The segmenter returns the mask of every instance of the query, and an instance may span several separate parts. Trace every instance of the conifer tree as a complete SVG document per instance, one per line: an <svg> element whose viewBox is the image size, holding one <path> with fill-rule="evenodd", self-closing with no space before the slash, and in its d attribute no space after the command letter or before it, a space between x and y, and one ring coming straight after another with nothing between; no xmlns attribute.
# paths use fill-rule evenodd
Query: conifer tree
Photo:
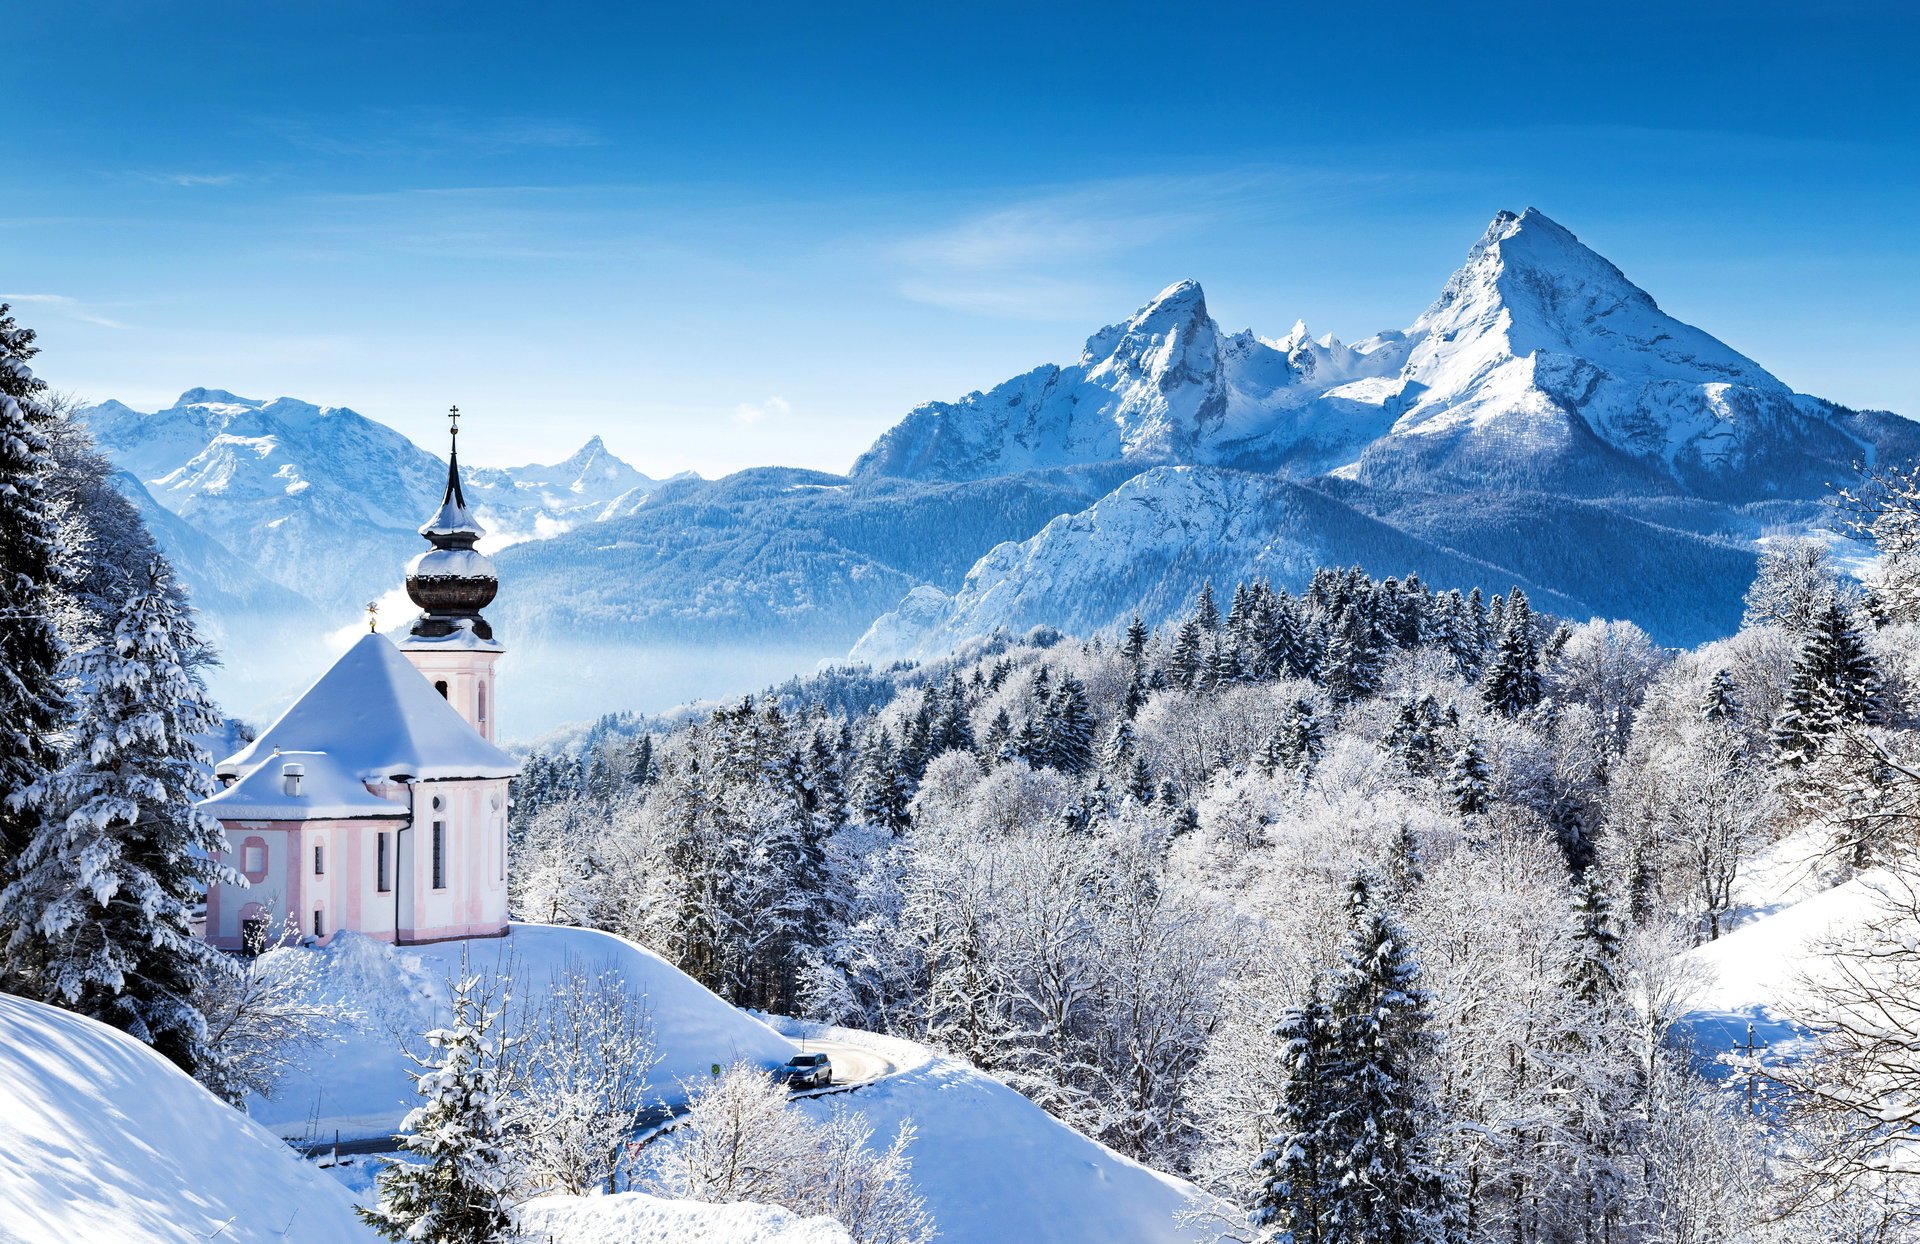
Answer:
<svg viewBox="0 0 1920 1244"><path fill-rule="evenodd" d="M1219 629L1221 620L1212 585L1210 579L1204 581L1197 597L1192 616L1200 631L1209 636Z"/></svg>
<svg viewBox="0 0 1920 1244"><path fill-rule="evenodd" d="M1700 719L1710 722L1724 722L1732 720L1738 716L1740 706L1737 692L1731 671L1723 667L1715 672L1703 697L1700 708Z"/></svg>
<svg viewBox="0 0 1920 1244"><path fill-rule="evenodd" d="M859 811L864 822L899 835L909 824L910 793L895 752L890 731L884 726L862 751L859 790Z"/></svg>
<svg viewBox="0 0 1920 1244"><path fill-rule="evenodd" d="M1511 718L1540 702L1544 688L1536 628L1524 593L1516 587L1506 604L1493 657L1482 684L1482 697L1489 707Z"/></svg>
<svg viewBox="0 0 1920 1244"><path fill-rule="evenodd" d="M1149 632L1141 616L1136 612L1131 618L1126 630L1122 653L1129 664L1137 669L1144 664Z"/></svg>
<svg viewBox="0 0 1920 1244"><path fill-rule="evenodd" d="M424 1159L420 1164L393 1160L378 1178L378 1205L358 1211L366 1221L392 1240L436 1244L506 1244L514 1238L511 1200L516 1173L508 1152L504 1107L508 1099L506 1044L500 1033L501 1015L481 994L479 978L468 973L463 959L460 978L454 982L451 1025L424 1033L430 1053L417 1059L416 1092L426 1100L404 1119L399 1140L403 1149Z"/></svg>
<svg viewBox="0 0 1920 1244"><path fill-rule="evenodd" d="M1050 704L1046 722L1045 763L1069 775L1082 774L1092 766L1094 755L1093 737L1094 723L1085 687L1074 675L1064 676Z"/></svg>
<svg viewBox="0 0 1920 1244"><path fill-rule="evenodd" d="M1003 706L997 713L989 726L981 750L982 757L990 762L999 760L1005 748L1012 738L1013 728L1008 712Z"/></svg>
<svg viewBox="0 0 1920 1244"><path fill-rule="evenodd" d="M1134 800L1144 806L1151 803L1154 797L1155 785L1152 770L1144 757L1136 755L1133 760L1128 781L1127 790Z"/></svg>
<svg viewBox="0 0 1920 1244"><path fill-rule="evenodd" d="M1180 628L1168 658L1167 677L1177 686L1190 689L1197 684L1206 663L1206 654L1201 627L1197 621L1190 619Z"/></svg>
<svg viewBox="0 0 1920 1244"><path fill-rule="evenodd" d="M1280 757L1287 767L1303 774L1310 774L1318 762L1324 750L1323 730L1312 701L1302 698L1295 701L1281 741Z"/></svg>
<svg viewBox="0 0 1920 1244"><path fill-rule="evenodd" d="M1447 790L1455 809L1464 815L1473 816L1484 814L1490 805L1491 774L1481 746L1477 739L1469 736L1455 756L1447 776Z"/></svg>
<svg viewBox="0 0 1920 1244"><path fill-rule="evenodd" d="M1349 886L1349 937L1340 965L1331 975L1325 993L1335 1032L1328 1068L1331 1101L1323 1128L1332 1191L1327 1199L1325 1244L1433 1244L1453 1238L1450 1186L1432 1153L1433 1108L1421 1079L1421 1064L1429 1053L1427 1000L1418 983L1418 964L1402 932L1376 900L1369 880L1358 875Z"/></svg>
<svg viewBox="0 0 1920 1244"><path fill-rule="evenodd" d="M1877 667L1845 604L1832 598L1819 609L1796 664L1785 708L1773 735L1789 764L1799 764L1812 757L1827 738L1849 724L1878 723L1881 711L1881 693Z"/></svg>
<svg viewBox="0 0 1920 1244"><path fill-rule="evenodd" d="M1333 1137L1329 1126L1336 1107L1329 1078L1335 1036L1332 1017L1316 989L1305 1005L1288 1013L1276 1030L1282 1064L1287 1073L1286 1087L1276 1108L1273 1138L1254 1166L1254 1201L1248 1220L1260 1244L1325 1244L1331 1201L1339 1192L1332 1179Z"/></svg>
<svg viewBox="0 0 1920 1244"><path fill-rule="evenodd" d="M189 911L208 882L234 877L214 860L228 848L220 824L195 806L211 792L210 760L196 740L221 722L187 656L200 648L190 615L175 597L168 565L155 558L144 582L131 585L108 633L70 657L71 672L81 688L71 760L35 787L27 801L41 816L11 882L0 893L0 922L10 930L6 954L37 996L100 1020L142 1040L191 1073L205 1044L205 1022L190 998L199 973L234 970L225 958L191 932Z"/></svg>
<svg viewBox="0 0 1920 1244"><path fill-rule="evenodd" d="M62 651L54 616L58 582L55 522L43 488L52 463L43 430L50 416L40 398L46 386L27 366L37 350L34 331L17 326L6 305L0 302L0 884L4 884L11 865L28 844L37 811L36 794L58 762L54 739L67 711L60 679Z"/></svg>
<svg viewBox="0 0 1920 1244"><path fill-rule="evenodd" d="M1320 670L1321 681L1336 704L1347 704L1373 693L1378 685L1380 651L1372 628L1356 606L1349 605L1340 615L1328 642Z"/></svg>

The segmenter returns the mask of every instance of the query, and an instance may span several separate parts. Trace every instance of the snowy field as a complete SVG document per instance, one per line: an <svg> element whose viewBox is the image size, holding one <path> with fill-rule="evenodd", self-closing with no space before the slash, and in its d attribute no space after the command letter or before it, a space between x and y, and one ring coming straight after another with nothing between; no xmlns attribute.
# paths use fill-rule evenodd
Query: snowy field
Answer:
<svg viewBox="0 0 1920 1244"><path fill-rule="evenodd" d="M327 956L329 991L363 1008L364 1022L339 1030L342 1040L324 1047L306 1070L288 1078L270 1100L251 1100L249 1115L280 1136L297 1140L331 1140L336 1130L346 1139L391 1135L416 1101L403 1044L417 1044L417 1034L444 1021L448 981L460 971L464 954L469 972L509 977L516 1003L544 994L555 973L574 963L590 974L613 969L647 1000L661 1062L652 1075L661 1097L670 1103L685 1100L681 1081L707 1078L713 1064L779 1065L797 1052L793 1044L759 1021L731 1007L653 953L616 936L591 930L515 923L510 937L457 941L399 949L358 936L341 934L330 948L316 953Z"/></svg>

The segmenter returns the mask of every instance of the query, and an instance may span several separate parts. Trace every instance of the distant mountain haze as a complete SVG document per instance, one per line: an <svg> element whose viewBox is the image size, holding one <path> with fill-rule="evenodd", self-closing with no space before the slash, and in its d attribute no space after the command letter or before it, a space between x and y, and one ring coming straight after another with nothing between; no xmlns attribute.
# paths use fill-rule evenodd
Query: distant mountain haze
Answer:
<svg viewBox="0 0 1920 1244"><path fill-rule="evenodd" d="M768 467L716 479L651 480L593 441L553 466L462 469L503 578L496 616L510 647L502 675L522 735L565 720L745 691L846 652L873 661L932 657L973 635L1045 625L1084 635L1112 628L1143 599L1158 619L1184 608L1201 582L1260 576L1297 589L1316 566L1358 564L1377 576L1417 574L1436 587L1526 588L1540 606L1570 616L1631 617L1664 642L1692 644L1733 630L1761 535L1828 522L1823 498L1862 463L1920 454L1920 425L1886 412L1850 410L1791 389L1733 348L1673 317L1564 227L1534 210L1499 213L1433 303L1407 326L1348 345L1298 324L1277 339L1219 329L1196 282L1172 284L1133 315L1090 336L1079 359L909 412L843 475ZM313 634L351 622L362 602L393 590L446 473L443 460L355 411L195 388L167 410L143 414L111 401L83 412L211 618L229 634Z"/></svg>

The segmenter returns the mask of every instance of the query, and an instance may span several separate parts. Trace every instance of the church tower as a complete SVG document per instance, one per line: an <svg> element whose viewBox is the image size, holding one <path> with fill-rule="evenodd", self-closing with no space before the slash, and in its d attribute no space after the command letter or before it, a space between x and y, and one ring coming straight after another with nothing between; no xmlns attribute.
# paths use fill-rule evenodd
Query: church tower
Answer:
<svg viewBox="0 0 1920 1244"><path fill-rule="evenodd" d="M422 610L398 646L410 662L485 740L494 743L497 712L493 667L504 649L479 611L494 600L499 586L494 564L473 546L485 532L469 511L462 489L457 458L458 406L450 408L450 450L446 491L438 510L419 531L432 547L414 558L406 567L406 593Z"/></svg>

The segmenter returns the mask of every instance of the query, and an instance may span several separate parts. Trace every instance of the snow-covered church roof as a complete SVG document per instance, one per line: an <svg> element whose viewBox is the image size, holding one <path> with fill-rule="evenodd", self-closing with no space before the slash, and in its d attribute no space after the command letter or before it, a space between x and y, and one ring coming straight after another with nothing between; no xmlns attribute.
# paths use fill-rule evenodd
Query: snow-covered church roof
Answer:
<svg viewBox="0 0 1920 1244"><path fill-rule="evenodd" d="M250 771L270 759L275 750L324 752L341 771L357 779L381 780L400 772L420 780L512 777L520 771L517 762L478 734L386 637L371 632L363 636L278 719L251 744L217 768Z"/></svg>
<svg viewBox="0 0 1920 1244"><path fill-rule="evenodd" d="M408 815L407 804L378 796L368 789L361 777L344 769L330 754L318 751L284 751L268 755L235 783L201 803L202 810L224 820L258 820L299 821L329 819L402 818ZM298 773L298 780L289 784L289 770Z"/></svg>

